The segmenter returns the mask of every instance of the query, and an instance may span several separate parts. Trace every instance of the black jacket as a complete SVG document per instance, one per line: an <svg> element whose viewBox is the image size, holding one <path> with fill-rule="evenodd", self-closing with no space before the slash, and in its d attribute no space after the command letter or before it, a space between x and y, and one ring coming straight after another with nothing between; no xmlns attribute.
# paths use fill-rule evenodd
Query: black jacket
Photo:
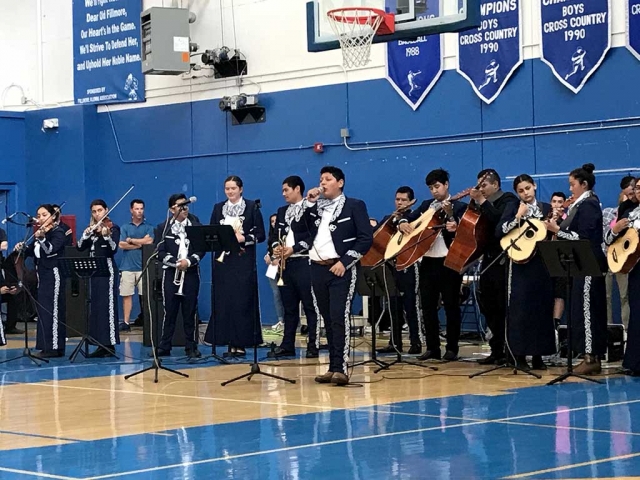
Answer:
<svg viewBox="0 0 640 480"><path fill-rule="evenodd" d="M344 200L339 200L329 226L334 247L340 258L340 262L348 269L356 265L360 258L367 253L373 242L373 230L369 221L369 217L365 203L361 200L344 196ZM309 216L308 223L310 230L309 245L312 246L321 222L321 214L316 203L304 213Z"/></svg>
<svg viewBox="0 0 640 480"><path fill-rule="evenodd" d="M243 248L251 247L255 248L256 244L264 242L266 238L262 214L255 201L244 199L246 205L243 213L241 216L243 219L243 229L245 241L241 246ZM210 220L210 225L220 225L224 218L223 213L223 207L226 202L220 202L214 206Z"/></svg>
<svg viewBox="0 0 640 480"><path fill-rule="evenodd" d="M405 221L412 222L418 219L422 214L426 212L434 201L433 199L423 201L417 209L413 211L400 221L400 223ZM466 203L459 201L452 201L453 211L452 216L458 224L468 206ZM442 232L443 238L448 249L455 238L455 232L450 232L443 228Z"/></svg>
<svg viewBox="0 0 640 480"><path fill-rule="evenodd" d="M159 243L158 250L158 258L162 263L164 269L175 269L178 257L180 237L172 233L171 224L167 228L167 232L164 237L162 242ZM187 257L190 263L189 269L186 271L196 271L200 262L204 257L207 252L195 251L191 242L188 248L188 255ZM190 219L192 226L197 226L202 225L198 221Z"/></svg>
<svg viewBox="0 0 640 480"><path fill-rule="evenodd" d="M485 249L484 255L486 259L492 259L499 255L502 251L500 244L500 240L501 236L496 236L496 230L506 209L512 210L515 206L517 212L520 201L512 192L503 192L503 194L492 203L488 200L479 206L481 213L487 220L491 238Z"/></svg>
<svg viewBox="0 0 640 480"><path fill-rule="evenodd" d="M311 227L308 216L303 212L296 221L295 217L288 224L286 219L286 215L289 205L278 208L275 227L270 230L270 236L268 240L270 253L276 243L277 244L279 237L286 238L290 230L293 230L294 240L293 251L297 254L306 254L310 248ZM302 205L303 210L307 206L305 199Z"/></svg>

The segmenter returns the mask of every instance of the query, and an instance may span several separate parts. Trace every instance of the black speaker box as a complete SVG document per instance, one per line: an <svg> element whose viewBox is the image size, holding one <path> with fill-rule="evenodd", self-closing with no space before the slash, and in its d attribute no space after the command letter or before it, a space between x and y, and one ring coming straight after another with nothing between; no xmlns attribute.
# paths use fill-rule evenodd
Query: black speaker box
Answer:
<svg viewBox="0 0 640 480"><path fill-rule="evenodd" d="M607 356L606 361L610 363L623 360L625 343L624 338L624 326L620 324L608 324L607 329ZM563 358L567 358L567 329L566 325L560 325L558 328L558 336L560 347L560 356Z"/></svg>

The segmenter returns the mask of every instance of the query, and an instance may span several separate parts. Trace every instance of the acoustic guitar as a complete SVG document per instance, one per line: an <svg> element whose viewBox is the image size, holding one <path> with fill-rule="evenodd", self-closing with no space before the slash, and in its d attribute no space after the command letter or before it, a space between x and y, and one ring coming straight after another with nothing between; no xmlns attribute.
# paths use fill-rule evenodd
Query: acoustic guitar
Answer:
<svg viewBox="0 0 640 480"><path fill-rule="evenodd" d="M521 225L513 229L500 240L500 244L503 250L507 250L508 256L516 263L526 263L532 256L536 249L537 242L545 240L547 236L547 228L540 219L530 218L521 222Z"/></svg>
<svg viewBox="0 0 640 480"><path fill-rule="evenodd" d="M441 207L437 209L428 208L419 218L410 223L414 230L409 234L406 235L399 231L394 234L389 243L385 252L385 260L396 259L396 270L402 270L408 268L419 260L431 247L442 230L447 219L444 211ZM453 202L467 196L474 187L471 187L451 197L449 201Z"/></svg>
<svg viewBox="0 0 640 480"><path fill-rule="evenodd" d="M383 261L385 252L390 240L397 231L396 227L393 222L393 218L398 215L403 213L416 203L417 199L414 199L406 206L397 210L389 216L390 217L375 230L373 237L373 243L369 251L361 259L360 264L365 267L371 267L376 265Z"/></svg>
<svg viewBox="0 0 640 480"><path fill-rule="evenodd" d="M628 228L624 235L617 238L615 242L610 245L607 250L607 260L609 268L612 273L621 273L625 274L630 272L636 265L640 259L640 237L636 228Z"/></svg>
<svg viewBox="0 0 640 480"><path fill-rule="evenodd" d="M460 220L454 240L451 245L444 262L445 266L459 273L461 273L484 253L484 251L492 236L491 227L486 217L481 213L479 205L474 202L469 206Z"/></svg>

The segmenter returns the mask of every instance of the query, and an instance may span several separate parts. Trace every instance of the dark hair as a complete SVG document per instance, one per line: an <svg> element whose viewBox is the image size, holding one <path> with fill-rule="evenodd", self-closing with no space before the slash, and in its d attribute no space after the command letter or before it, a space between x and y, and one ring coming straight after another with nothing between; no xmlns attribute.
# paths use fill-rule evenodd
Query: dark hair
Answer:
<svg viewBox="0 0 640 480"><path fill-rule="evenodd" d="M241 178L235 175L230 175L225 179L224 184L225 184L230 181L232 181L236 183L236 184L239 188L243 188L243 182Z"/></svg>
<svg viewBox="0 0 640 480"><path fill-rule="evenodd" d="M139 199L133 199L130 203L130 208L133 208L134 206L134 204L142 204L144 208L145 207L145 203L143 200Z"/></svg>
<svg viewBox="0 0 640 480"><path fill-rule="evenodd" d="M501 185L501 179L499 175L496 170L490 168L488 169L484 169L478 173L477 178L478 180L482 179L486 177L485 180L491 183L497 183L499 188Z"/></svg>
<svg viewBox="0 0 640 480"><path fill-rule="evenodd" d="M327 173L331 174L337 181L343 180L341 181L346 181L344 173L340 168L332 166L326 166L321 169L320 174L322 175L326 173Z"/></svg>
<svg viewBox="0 0 640 480"><path fill-rule="evenodd" d="M401 186L396 190L396 194L400 193L403 194L407 194L409 198L410 201L414 200L415 196L414 191L411 187L407 186Z"/></svg>
<svg viewBox="0 0 640 480"><path fill-rule="evenodd" d="M534 180L530 175L526 174L521 174L514 179L513 184L513 190L517 192L517 187L519 183L523 182L527 182L532 184L535 185L535 181Z"/></svg>
<svg viewBox="0 0 640 480"><path fill-rule="evenodd" d="M36 210L36 212L42 208L43 208L48 211L50 215L55 216L56 214L56 206L55 206L51 204L41 204Z"/></svg>
<svg viewBox="0 0 640 480"><path fill-rule="evenodd" d="M283 185L285 184L289 186L291 189L295 189L296 187L300 187L300 193L303 194L305 190L305 186L304 182L301 177L297 176L293 175L295 176L290 176L284 179L283 181Z"/></svg>
<svg viewBox="0 0 640 480"><path fill-rule="evenodd" d="M97 200L93 200L90 205L90 209L91 209L95 206L100 206L104 208L105 210L108 209L107 205L105 201L101 199L95 199Z"/></svg>
<svg viewBox="0 0 640 480"><path fill-rule="evenodd" d="M174 194L169 197L168 204L169 208L173 207L177 202L178 200L182 199L186 200L187 198L185 194L183 193L177 193L175 194Z"/></svg>
<svg viewBox="0 0 640 480"><path fill-rule="evenodd" d="M570 174L570 177L572 177L580 183L586 182L589 190L593 189L596 183L596 179L594 173L595 167L593 163L588 163L579 168L574 169Z"/></svg>
<svg viewBox="0 0 640 480"><path fill-rule="evenodd" d="M444 184L449 181L449 173L445 170L441 168L430 171L426 177L425 182L428 187L434 184L440 182L438 183Z"/></svg>
<svg viewBox="0 0 640 480"><path fill-rule="evenodd" d="M561 197L564 201L567 198L565 193L558 191L552 193L551 198L556 197Z"/></svg>
<svg viewBox="0 0 640 480"><path fill-rule="evenodd" d="M626 175L628 176L623 177L621 181L620 182L620 189L623 190L627 188L633 184L635 187L636 179L636 178L630 175Z"/></svg>
<svg viewBox="0 0 640 480"><path fill-rule="evenodd" d="M272 213L274 214L271 214L269 218L270 218L270 220L274 218L275 216L277 219L277 213Z"/></svg>

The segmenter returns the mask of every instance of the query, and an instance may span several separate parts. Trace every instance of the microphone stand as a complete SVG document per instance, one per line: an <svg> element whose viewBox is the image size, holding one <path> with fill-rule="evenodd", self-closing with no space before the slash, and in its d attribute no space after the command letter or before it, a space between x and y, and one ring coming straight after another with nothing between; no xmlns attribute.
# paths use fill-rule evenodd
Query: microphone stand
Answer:
<svg viewBox="0 0 640 480"><path fill-rule="evenodd" d="M0 362L2 364L23 358L27 358L37 365L39 368L42 364L38 362L50 363L48 359L40 357L31 353L28 342L28 319L26 314L27 298L33 299L28 289L28 286L24 285L24 268L21 277L23 278L17 278L19 285L23 290L22 305L24 325L24 347L22 353L19 355ZM25 235L23 241L23 248L18 253L15 263L17 264L21 257L24 262L25 243L30 233L29 227L32 226L31 221L25 225Z"/></svg>
<svg viewBox="0 0 640 480"><path fill-rule="evenodd" d="M149 314L150 327L151 329L150 336L152 347L152 365L136 372L124 376L125 380L144 373L151 370L155 371L154 383L158 383L158 378L159 370L163 370L189 379L189 375L163 366L161 360L157 354L154 337L156 336L156 332L154 331L153 316L151 310L151 303L149 279L147 278L146 284L147 290L147 303ZM141 273L140 278L141 279L145 276L154 259L157 258L160 244L163 242L167 231L167 227L177 218L177 214L173 216L172 222L167 221L162 233L162 239L157 245L154 252L149 258L145 267Z"/></svg>
<svg viewBox="0 0 640 480"><path fill-rule="evenodd" d="M478 377L503 368L508 368L512 369L515 375L519 371L539 379L543 378L541 376L529 370L525 370L510 362L511 358L510 351L509 349L509 354L505 356L505 360L503 364L496 366L484 371L469 375L469 378L473 378ZM532 223L525 219L527 226L511 243L508 247L501 252L489 265L481 270L478 274L479 278L497 262L506 256L511 248L514 248L517 241L526 235L530 230L537 231L537 228ZM508 347L507 329L509 321L508 296L507 294L507 303L506 308L507 316L505 320L505 342Z"/></svg>

